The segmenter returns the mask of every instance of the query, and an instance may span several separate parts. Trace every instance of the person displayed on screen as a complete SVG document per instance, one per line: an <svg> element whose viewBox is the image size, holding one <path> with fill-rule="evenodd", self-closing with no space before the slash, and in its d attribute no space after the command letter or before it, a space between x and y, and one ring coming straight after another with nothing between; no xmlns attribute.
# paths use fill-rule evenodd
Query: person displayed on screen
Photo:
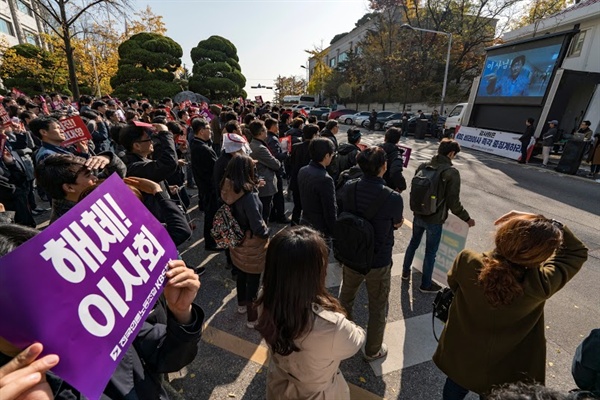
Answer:
<svg viewBox="0 0 600 400"><path fill-rule="evenodd" d="M499 76L495 73L487 76L487 80L488 84L486 90L487 95L499 96L528 96L530 80L527 70L523 68L526 61L525 55L519 55L512 60L508 73L503 74Z"/></svg>

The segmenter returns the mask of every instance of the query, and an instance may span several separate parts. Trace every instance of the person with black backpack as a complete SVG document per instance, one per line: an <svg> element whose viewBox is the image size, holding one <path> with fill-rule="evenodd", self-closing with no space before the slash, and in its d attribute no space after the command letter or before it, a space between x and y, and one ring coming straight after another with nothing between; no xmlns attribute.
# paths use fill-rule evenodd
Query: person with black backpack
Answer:
<svg viewBox="0 0 600 400"><path fill-rule="evenodd" d="M368 295L369 313L366 344L364 350L364 360L370 361L387 356L387 346L383 343L391 279L392 251L394 243L394 231L403 224L403 201L401 195L387 187L383 178L387 168L385 152L379 147L369 147L358 154L357 161L364 174L361 179L348 181L338 192L338 205L341 212L336 222L334 232L334 256L343 264L343 279L339 298L351 321L354 301L360 285L365 281Z"/></svg>
<svg viewBox="0 0 600 400"><path fill-rule="evenodd" d="M411 268L415 253L425 232L426 234L426 244L422 278L419 290L424 293L437 293L442 287L432 281L432 277L437 251L441 240L443 223L447 220L449 210L455 215L467 223L472 228L476 223L460 203L460 175L458 170L452 166L452 161L460 151L460 144L452 139L443 139L438 148L438 154L429 162L421 164L418 168L411 182L410 199L410 207L414 214L412 236L405 254L403 265L402 279L408 281L411 276Z"/></svg>

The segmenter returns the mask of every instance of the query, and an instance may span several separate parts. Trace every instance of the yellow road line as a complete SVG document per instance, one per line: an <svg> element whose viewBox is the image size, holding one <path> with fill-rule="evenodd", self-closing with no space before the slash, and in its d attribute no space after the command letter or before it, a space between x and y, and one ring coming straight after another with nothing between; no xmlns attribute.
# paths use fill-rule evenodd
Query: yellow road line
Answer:
<svg viewBox="0 0 600 400"><path fill-rule="evenodd" d="M267 365L268 357L268 348L262 344L256 344L243 339L211 326L205 326L202 337L203 341L208 343L263 366ZM350 383L349 384L351 399L356 400L382 400L383 398L360 387Z"/></svg>

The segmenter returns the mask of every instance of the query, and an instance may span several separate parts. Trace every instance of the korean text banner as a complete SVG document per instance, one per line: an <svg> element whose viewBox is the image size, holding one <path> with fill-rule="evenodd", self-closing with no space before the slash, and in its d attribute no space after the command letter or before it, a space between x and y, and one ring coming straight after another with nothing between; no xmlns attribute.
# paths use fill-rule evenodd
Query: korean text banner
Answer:
<svg viewBox="0 0 600 400"><path fill-rule="evenodd" d="M88 130L86 125L82 119L78 115L58 121L64 131L66 140L61 143L61 146L66 147L83 140L92 140L92 137Z"/></svg>
<svg viewBox="0 0 600 400"><path fill-rule="evenodd" d="M167 232L115 173L66 214L36 236L0 260L0 336L22 349L36 340L44 345L44 353L60 355L60 362L52 371L92 400L99 398L116 367L135 337L162 291L167 261L177 258L177 251Z"/></svg>

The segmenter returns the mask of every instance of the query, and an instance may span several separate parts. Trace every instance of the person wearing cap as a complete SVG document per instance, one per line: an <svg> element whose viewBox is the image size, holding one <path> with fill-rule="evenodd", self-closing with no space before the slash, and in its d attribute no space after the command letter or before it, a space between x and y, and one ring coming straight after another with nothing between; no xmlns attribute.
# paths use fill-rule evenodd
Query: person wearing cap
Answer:
<svg viewBox="0 0 600 400"><path fill-rule="evenodd" d="M337 176L333 178L336 179L344 171L349 169L356 164L356 156L362 150L357 146L360 142L362 135L361 131L357 128L350 128L347 133L347 137L348 143L343 143L339 145L336 156L333 161L334 165L333 170L337 171Z"/></svg>
<svg viewBox="0 0 600 400"><path fill-rule="evenodd" d="M543 157L542 166L543 168L547 167L549 159L550 153L558 137L558 129L557 131L558 121L556 120L548 120L549 128L542 136L542 143L543 147L542 152Z"/></svg>

